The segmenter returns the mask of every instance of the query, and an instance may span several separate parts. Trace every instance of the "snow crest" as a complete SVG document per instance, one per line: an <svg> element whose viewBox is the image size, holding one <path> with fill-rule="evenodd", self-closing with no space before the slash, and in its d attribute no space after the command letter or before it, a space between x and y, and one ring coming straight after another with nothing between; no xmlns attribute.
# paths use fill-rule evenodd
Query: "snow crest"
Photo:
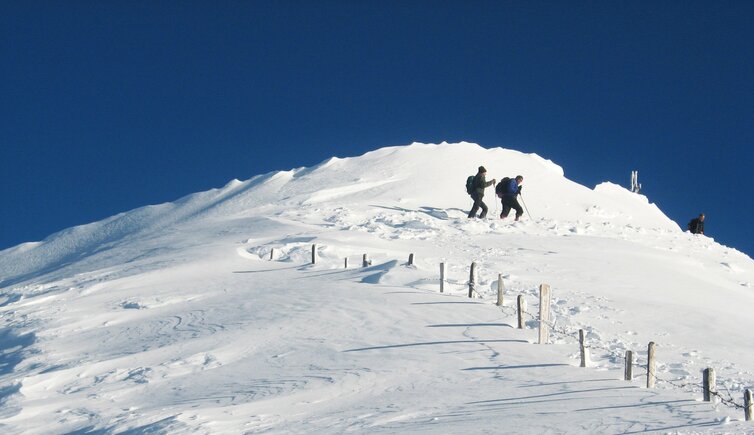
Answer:
<svg viewBox="0 0 754 435"><path fill-rule="evenodd" d="M468 143L416 144L378 149L357 157L331 158L316 166L269 173L159 205L140 208L0 252L0 425L5 433L140 432L180 433L307 432L461 433L511 431L534 433L600 433L645 432L742 433L750 430L738 408L700 402L701 369L714 366L725 401L739 403L744 390L754 385L754 356L750 350L754 277L753 259L706 237L685 233L645 197L608 182L589 189L565 178L563 168L538 155ZM462 184L484 164L490 179L523 174L526 214L520 222L499 219L500 206L491 189L485 199L490 207L489 219L467 219L470 200ZM544 282L552 287L551 345L537 345L539 287ZM658 344L657 389L643 388L648 342ZM579 368L578 331L583 329L592 358L588 368ZM635 381L623 381L623 357L628 349L636 354ZM517 329L517 296L527 302L523 329ZM477 263L471 299L468 295L471 262ZM502 305L496 305L500 279L505 293ZM446 270L440 294L441 262Z"/></svg>

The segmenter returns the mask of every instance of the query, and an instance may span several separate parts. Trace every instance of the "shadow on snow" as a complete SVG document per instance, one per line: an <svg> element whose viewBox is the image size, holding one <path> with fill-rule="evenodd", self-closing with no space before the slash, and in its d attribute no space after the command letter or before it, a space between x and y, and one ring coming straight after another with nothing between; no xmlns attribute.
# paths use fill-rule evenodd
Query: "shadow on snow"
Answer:
<svg viewBox="0 0 754 435"><path fill-rule="evenodd" d="M344 350L343 352L352 352L363 351L398 348L422 346L453 344L482 343L529 343L525 340L505 339L496 339L494 340L457 340L445 341L425 342L389 345L369 347Z"/></svg>

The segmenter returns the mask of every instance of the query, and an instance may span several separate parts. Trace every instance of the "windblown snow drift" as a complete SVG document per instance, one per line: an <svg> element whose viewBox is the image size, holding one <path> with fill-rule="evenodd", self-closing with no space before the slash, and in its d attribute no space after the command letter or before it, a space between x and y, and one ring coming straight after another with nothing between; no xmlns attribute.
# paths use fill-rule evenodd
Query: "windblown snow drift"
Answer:
<svg viewBox="0 0 754 435"><path fill-rule="evenodd" d="M388 147L354 158L332 158L316 166L266 174L160 205L140 208L0 252L0 303L3 323L0 332L0 427L4 433L122 432L211 433L276 432L593 433L670 432L693 433L745 432L754 430L739 408L745 389L754 385L754 355L751 344L754 268L750 257L705 237L685 233L644 197L607 182L592 189L568 181L559 165L535 155L466 143ZM466 219L471 203L462 185L480 164L488 169L488 179L524 175L523 195L531 215L517 223L496 218L494 189L488 189L489 220ZM553 343L536 345L539 284L552 286ZM715 367L722 404L701 402L701 369ZM642 369L649 341L658 343L657 388L646 389ZM583 328L592 357L588 368L580 368L576 333ZM638 355L634 381L623 381L623 356L627 349ZM525 329L516 329L515 299L521 294L528 302ZM478 263L476 295L467 298L469 264ZM506 287L503 307L495 306L499 276ZM439 293L439 263L448 265L444 293ZM372 263L362 268L364 253ZM314 244L317 262L310 264Z"/></svg>

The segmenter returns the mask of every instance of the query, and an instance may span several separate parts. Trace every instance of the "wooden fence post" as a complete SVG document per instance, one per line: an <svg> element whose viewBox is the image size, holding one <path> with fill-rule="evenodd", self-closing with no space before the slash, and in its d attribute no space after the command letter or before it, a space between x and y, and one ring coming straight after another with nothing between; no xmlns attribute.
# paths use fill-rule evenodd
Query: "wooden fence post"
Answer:
<svg viewBox="0 0 754 435"><path fill-rule="evenodd" d="M411 266L413 265L414 261L414 255L412 252L409 256L408 261L408 265Z"/></svg>
<svg viewBox="0 0 754 435"><path fill-rule="evenodd" d="M316 264L316 250L317 246L316 244L312 244L312 248L311 261L312 264Z"/></svg>
<svg viewBox="0 0 754 435"><path fill-rule="evenodd" d="M744 393L744 403L745 421L751 421L754 419L753 414L753 408L752 393L750 389L746 389Z"/></svg>
<svg viewBox="0 0 754 435"><path fill-rule="evenodd" d="M625 363L624 380L631 381L633 377L633 355L631 350L626 350L625 355Z"/></svg>
<svg viewBox="0 0 754 435"><path fill-rule="evenodd" d="M579 343L581 360L580 367L587 367L588 363L588 348L585 347L584 342L584 333L583 329L579 329Z"/></svg>
<svg viewBox="0 0 754 435"><path fill-rule="evenodd" d="M497 296L497 300L496 305L499 306L503 306L504 302L504 289L503 276L502 274L498 274Z"/></svg>
<svg viewBox="0 0 754 435"><path fill-rule="evenodd" d="M655 356L655 342L650 342L648 346L647 376L647 388L654 388L656 381L656 372L655 365L656 367Z"/></svg>
<svg viewBox="0 0 754 435"><path fill-rule="evenodd" d="M717 403L716 388L716 376L715 372L713 368L707 368L703 370L703 395L704 401L709 402Z"/></svg>
<svg viewBox="0 0 754 435"><path fill-rule="evenodd" d="M472 262L470 269L469 288L468 295L469 299L473 297L473 292L475 288L475 282L476 266L476 262Z"/></svg>
<svg viewBox="0 0 754 435"><path fill-rule="evenodd" d="M366 253L364 254L363 255L363 259L362 266L364 267L368 267L369 265L368 257Z"/></svg>
<svg viewBox="0 0 754 435"><path fill-rule="evenodd" d="M271 248L269 259L271 261L273 260L274 256L274 248Z"/></svg>
<svg viewBox="0 0 754 435"><path fill-rule="evenodd" d="M539 344L547 344L549 341L549 329L550 307L551 293L549 284L540 284L540 296L539 319Z"/></svg>
<svg viewBox="0 0 754 435"><path fill-rule="evenodd" d="M344 268L347 269L348 267L348 257L345 257L344 260Z"/></svg>
<svg viewBox="0 0 754 435"><path fill-rule="evenodd" d="M517 300L518 322L518 329L523 329L524 325L525 300L524 299L523 295L518 295Z"/></svg>
<svg viewBox="0 0 754 435"><path fill-rule="evenodd" d="M440 293L444 292L445 272L445 268L446 266L444 262L440 264Z"/></svg>

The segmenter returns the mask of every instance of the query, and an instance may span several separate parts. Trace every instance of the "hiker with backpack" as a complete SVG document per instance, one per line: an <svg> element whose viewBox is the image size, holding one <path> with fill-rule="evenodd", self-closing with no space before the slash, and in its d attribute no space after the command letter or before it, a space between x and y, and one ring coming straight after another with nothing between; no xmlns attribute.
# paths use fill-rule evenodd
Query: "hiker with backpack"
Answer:
<svg viewBox="0 0 754 435"><path fill-rule="evenodd" d="M503 208L500 217L501 219L505 219L508 215L511 209L516 209L515 221L518 221L523 214L523 209L519 203L518 204L517 196L521 194L523 178L520 174L514 178L504 177L496 187L496 193L502 200L502 206Z"/></svg>
<svg viewBox="0 0 754 435"><path fill-rule="evenodd" d="M470 176L467 180L467 191L474 201L471 211L469 213L468 218L476 217L477 211L481 208L482 211L478 218L485 218L488 211L487 205L483 201L484 193L484 189L495 184L496 180L494 179L488 182L486 180L486 170L483 165L478 168L478 173L474 176Z"/></svg>
<svg viewBox="0 0 754 435"><path fill-rule="evenodd" d="M688 225L687 229L693 234L704 234L704 222L705 216L702 212L698 217L691 220Z"/></svg>

